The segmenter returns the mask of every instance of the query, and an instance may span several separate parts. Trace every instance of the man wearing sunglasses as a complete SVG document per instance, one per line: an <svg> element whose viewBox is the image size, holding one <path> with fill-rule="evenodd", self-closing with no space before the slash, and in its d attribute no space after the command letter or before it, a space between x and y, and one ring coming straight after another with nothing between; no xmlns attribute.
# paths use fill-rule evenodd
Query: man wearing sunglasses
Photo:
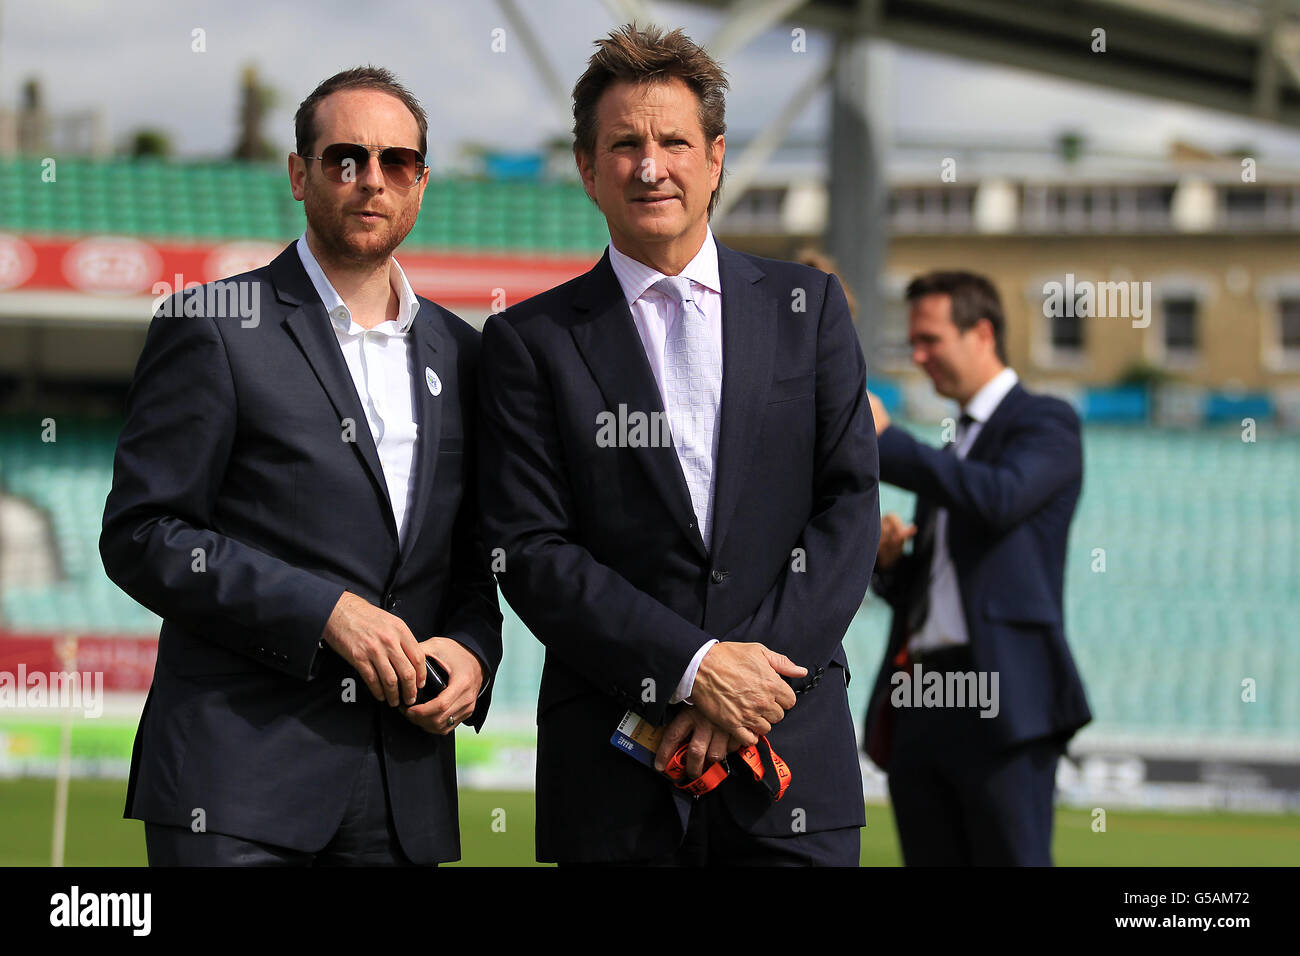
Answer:
<svg viewBox="0 0 1300 956"><path fill-rule="evenodd" d="M133 383L104 519L101 552L110 578L163 619L155 675L134 748L125 816L145 821L150 865L429 865L459 857L453 730L461 722L481 728L502 646L495 585L477 527L473 449L478 333L412 289L392 254L415 223L426 184L426 117L417 100L385 70L366 66L328 78L299 106L289 174L293 196L305 204L306 232L266 267L223 282L248 284L253 316L213 315L203 289L177 295L154 317Z"/></svg>

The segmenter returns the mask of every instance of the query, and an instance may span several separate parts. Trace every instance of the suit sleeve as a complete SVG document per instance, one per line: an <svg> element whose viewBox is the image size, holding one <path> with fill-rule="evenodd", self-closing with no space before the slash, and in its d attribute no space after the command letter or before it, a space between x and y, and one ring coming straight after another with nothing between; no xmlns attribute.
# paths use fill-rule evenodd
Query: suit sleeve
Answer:
<svg viewBox="0 0 1300 956"><path fill-rule="evenodd" d="M466 449L466 476L461 503L452 532L451 571L445 601L449 609L444 628L445 636L458 642L477 657L483 669L483 682L473 714L467 723L477 730L481 729L489 707L494 680L502 658L501 615L497 595L497 587L483 538L478 503L477 462L474 444L477 440L477 370L471 367L466 376L468 393L463 403L466 433L472 445Z"/></svg>
<svg viewBox="0 0 1300 956"><path fill-rule="evenodd" d="M112 488L107 498L100 541L101 558L108 576L130 596L162 618L268 666L305 680L312 676L324 626L344 589L339 585L295 567L213 529L217 499L235 438L237 415L236 395L224 344L211 318L180 315L179 297L152 320L127 401L126 419L117 444Z"/></svg>
<svg viewBox="0 0 1300 956"><path fill-rule="evenodd" d="M552 390L546 376L515 329L503 317L493 315L484 327L480 384L482 433L480 479L488 547L503 547L507 564L498 579L503 593L542 644L601 691L619 697L653 723L664 723L668 700L695 653L711 637L639 589L578 544L571 490L560 446Z"/></svg>
<svg viewBox="0 0 1300 956"><path fill-rule="evenodd" d="M872 590L892 608L896 611L901 610L909 594L911 583L916 571L916 554L902 554L894 566L886 570L877 566L873 571L870 584Z"/></svg>
<svg viewBox="0 0 1300 956"><path fill-rule="evenodd" d="M1079 477L1083 468L1079 418L1066 403L1054 400L1040 400L1030 414L1022 415L1009 431L998 462L974 461L947 454L918 441L900 427L889 427L879 439L883 480L930 499L939 507L963 514L996 534L1015 526L1051 500L1061 489Z"/></svg>
<svg viewBox="0 0 1300 956"><path fill-rule="evenodd" d="M874 422L866 392L866 368L842 288L835 276L829 276L817 333L816 422L813 509L796 546L803 549L804 567L796 571L795 562L785 562L781 573L754 613L726 635L728 641L759 642L812 669L832 658L865 595L871 576L880 536L879 469Z"/></svg>

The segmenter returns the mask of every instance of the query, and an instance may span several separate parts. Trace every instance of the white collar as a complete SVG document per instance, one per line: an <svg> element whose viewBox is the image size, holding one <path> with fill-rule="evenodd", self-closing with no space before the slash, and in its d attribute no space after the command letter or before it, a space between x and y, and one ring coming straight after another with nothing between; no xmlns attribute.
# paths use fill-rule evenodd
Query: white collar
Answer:
<svg viewBox="0 0 1300 956"><path fill-rule="evenodd" d="M1006 367L981 387L963 408L963 413L980 423L986 422L1006 396L1018 382L1018 375L1012 368Z"/></svg>
<svg viewBox="0 0 1300 956"><path fill-rule="evenodd" d="M322 268L310 249L304 232L297 241L296 248L302 263L333 323L341 332L348 332L351 326L350 311L329 281ZM390 283L399 300L399 313L394 321L398 331L404 333L409 330L419 306L419 301L396 259L391 259Z"/></svg>
<svg viewBox="0 0 1300 956"><path fill-rule="evenodd" d="M665 278L664 274L645 264L626 255L617 249L611 240L609 247L610 263L627 301L630 306L658 281ZM706 228L706 236L700 249L679 275L717 293L721 293L717 246L710 228Z"/></svg>

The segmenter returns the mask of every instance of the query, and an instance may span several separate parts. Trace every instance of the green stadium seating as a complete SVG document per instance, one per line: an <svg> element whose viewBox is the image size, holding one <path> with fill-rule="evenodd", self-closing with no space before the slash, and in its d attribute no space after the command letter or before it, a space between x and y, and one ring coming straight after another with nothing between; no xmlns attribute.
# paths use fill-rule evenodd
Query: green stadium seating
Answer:
<svg viewBox="0 0 1300 956"><path fill-rule="evenodd" d="M289 193L285 170L282 164L237 164L226 162L162 162L151 160L59 159L54 183L41 182L39 160L31 157L0 158L0 230L43 236L80 236L106 233L135 235L154 240L203 241L258 239L287 242L304 229L302 208ZM604 222L578 182L492 182L469 179L430 179L420 215L403 248L578 255L600 251L609 240Z"/></svg>
<svg viewBox="0 0 1300 956"><path fill-rule="evenodd" d="M1066 587L1067 635L1089 694L1097 734L1178 734L1220 739L1284 740L1300 725L1300 647L1295 639L1295 621L1300 619L1296 533L1300 525L1300 436L1278 436L1244 445L1235 431L1206 430L1177 432L1122 426L1085 426L1085 486L1069 544ZM0 419L0 491L27 500L48 515L65 578L43 589L0 589L0 626L17 632L155 634L159 619L120 592L103 574L96 543L108 486L118 422L58 420L57 443L42 443L39 417ZM525 712L535 705L543 649L503 601L505 656L494 697L497 708ZM890 615L882 601L869 595L847 632L846 645L853 671L849 697L860 717L882 652ZM881 490L882 510L911 517L912 495L886 485ZM1242 701L1242 681L1255 681L1255 702ZM1094 570L1096 548L1105 548L1105 571ZM923 439L937 442L938 428L918 428Z"/></svg>

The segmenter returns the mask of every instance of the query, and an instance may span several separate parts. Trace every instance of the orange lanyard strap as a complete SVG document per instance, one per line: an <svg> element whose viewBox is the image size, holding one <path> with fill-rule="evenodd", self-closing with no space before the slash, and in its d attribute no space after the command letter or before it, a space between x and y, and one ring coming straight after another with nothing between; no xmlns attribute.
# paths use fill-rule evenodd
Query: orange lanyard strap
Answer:
<svg viewBox="0 0 1300 956"><path fill-rule="evenodd" d="M789 767L771 746L766 736L761 736L757 746L749 745L736 753L749 768L754 778L765 786L773 801L778 801L784 796L792 777ZM685 766L687 747L683 746L675 753L666 766L664 772L673 781L674 785L698 797L712 791L726 779L730 771L726 760L712 765L698 778L688 781Z"/></svg>

